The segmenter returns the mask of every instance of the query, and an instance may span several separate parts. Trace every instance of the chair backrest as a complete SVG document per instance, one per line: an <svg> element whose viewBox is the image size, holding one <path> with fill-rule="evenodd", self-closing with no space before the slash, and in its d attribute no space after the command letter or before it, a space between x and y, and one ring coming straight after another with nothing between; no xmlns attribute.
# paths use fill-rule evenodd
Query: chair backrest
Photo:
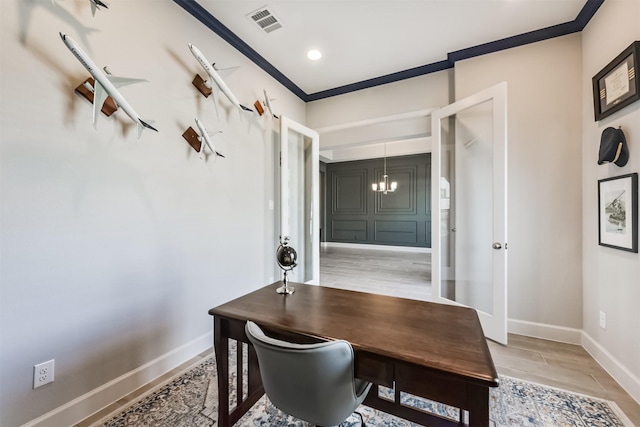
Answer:
<svg viewBox="0 0 640 427"><path fill-rule="evenodd" d="M265 392L273 404L282 411L308 422L323 426L337 425L347 419L365 398L372 384L354 378L354 352L349 342L341 340L311 344L298 344L267 337L256 323L248 321L245 328L246 334L256 351Z"/></svg>

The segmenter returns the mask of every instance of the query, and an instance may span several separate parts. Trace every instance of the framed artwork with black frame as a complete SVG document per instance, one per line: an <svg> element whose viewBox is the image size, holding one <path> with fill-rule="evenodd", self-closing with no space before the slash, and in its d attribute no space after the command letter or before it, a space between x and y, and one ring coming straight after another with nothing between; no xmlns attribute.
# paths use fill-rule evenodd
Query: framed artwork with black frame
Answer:
<svg viewBox="0 0 640 427"><path fill-rule="evenodd" d="M640 41L635 41L596 75L592 78L594 104L595 120L598 121L640 99L640 80L638 77L638 72L640 60Z"/></svg>
<svg viewBox="0 0 640 427"><path fill-rule="evenodd" d="M638 172L624 175L598 180L598 193L599 245L632 252L638 253Z"/></svg>

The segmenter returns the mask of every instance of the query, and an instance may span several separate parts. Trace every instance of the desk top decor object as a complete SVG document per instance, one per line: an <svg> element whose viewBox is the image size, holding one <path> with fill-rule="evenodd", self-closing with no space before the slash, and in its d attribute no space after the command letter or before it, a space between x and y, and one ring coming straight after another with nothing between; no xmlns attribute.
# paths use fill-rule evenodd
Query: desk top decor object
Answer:
<svg viewBox="0 0 640 427"><path fill-rule="evenodd" d="M613 163L620 167L624 166L627 164L629 157L628 149L624 133L620 128L616 129L612 127L608 127L602 132L599 153L598 164L600 165L608 163Z"/></svg>
<svg viewBox="0 0 640 427"><path fill-rule="evenodd" d="M288 286L288 280L287 275L297 264L297 253L293 247L289 246L289 236L285 236L282 240L276 251L276 259L279 266L284 272L283 284L284 285L276 289L276 293L288 295L294 293L294 288Z"/></svg>

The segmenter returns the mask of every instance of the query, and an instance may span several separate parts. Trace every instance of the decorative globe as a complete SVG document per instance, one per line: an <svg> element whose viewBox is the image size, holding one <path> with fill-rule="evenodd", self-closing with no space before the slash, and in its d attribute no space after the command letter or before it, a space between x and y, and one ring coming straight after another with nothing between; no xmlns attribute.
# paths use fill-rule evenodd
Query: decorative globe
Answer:
<svg viewBox="0 0 640 427"><path fill-rule="evenodd" d="M297 264L297 255L296 251L292 247L288 246L284 243L279 246L276 252L276 256L277 262L281 269L288 271L292 270Z"/></svg>

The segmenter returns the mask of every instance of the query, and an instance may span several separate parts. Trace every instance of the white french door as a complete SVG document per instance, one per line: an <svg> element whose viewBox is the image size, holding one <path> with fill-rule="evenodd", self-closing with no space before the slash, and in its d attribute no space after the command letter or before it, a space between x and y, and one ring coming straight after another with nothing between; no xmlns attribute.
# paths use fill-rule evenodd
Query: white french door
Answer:
<svg viewBox="0 0 640 427"><path fill-rule="evenodd" d="M280 120L281 186L280 232L281 237L288 236L290 246L297 251L297 266L292 272L290 277L292 281L307 283L319 284L320 267L319 262L320 248L319 229L319 136L317 132L302 125L282 115Z"/></svg>
<svg viewBox="0 0 640 427"><path fill-rule="evenodd" d="M433 166L432 171L432 266L433 297L434 301L471 307L477 311L486 337L503 344L507 344L507 120L507 86L504 82L447 106L432 113Z"/></svg>

